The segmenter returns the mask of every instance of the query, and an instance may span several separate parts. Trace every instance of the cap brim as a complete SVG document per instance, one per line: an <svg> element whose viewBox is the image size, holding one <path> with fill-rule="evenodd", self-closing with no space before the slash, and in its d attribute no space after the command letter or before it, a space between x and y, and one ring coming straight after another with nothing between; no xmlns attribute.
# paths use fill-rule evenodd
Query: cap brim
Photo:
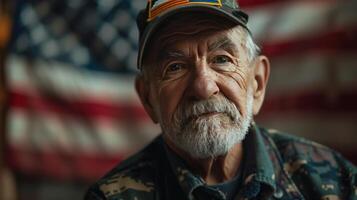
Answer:
<svg viewBox="0 0 357 200"><path fill-rule="evenodd" d="M142 62L143 56L147 47L147 45L151 38L154 34L158 27L166 20L172 16L178 13L189 12L204 12L216 15L216 16L223 17L245 28L249 31L247 27L245 22L237 17L231 12L218 7L200 4L192 4L188 5L185 5L177 7L170 9L159 15L148 24L142 36L141 37L140 46L138 54L138 62L137 60L138 68L141 69L142 67Z"/></svg>

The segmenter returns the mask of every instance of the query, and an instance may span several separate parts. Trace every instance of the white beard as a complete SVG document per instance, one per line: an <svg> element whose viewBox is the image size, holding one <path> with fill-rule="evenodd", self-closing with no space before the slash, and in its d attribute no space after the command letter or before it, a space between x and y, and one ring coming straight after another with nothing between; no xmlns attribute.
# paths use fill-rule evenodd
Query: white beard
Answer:
<svg viewBox="0 0 357 200"><path fill-rule="evenodd" d="M253 101L253 97L252 92L248 92L247 99L247 107L246 105L247 115L242 117L236 106L232 102L222 95L212 99L202 101L186 106L180 105L174 114L173 121L169 124L165 124L160 118L160 123L164 133L173 144L180 149L188 153L195 158L204 158L215 157L226 154L234 145L242 141L247 133L252 119ZM206 113L211 113L214 112L220 112L212 116L206 116L196 117Z"/></svg>

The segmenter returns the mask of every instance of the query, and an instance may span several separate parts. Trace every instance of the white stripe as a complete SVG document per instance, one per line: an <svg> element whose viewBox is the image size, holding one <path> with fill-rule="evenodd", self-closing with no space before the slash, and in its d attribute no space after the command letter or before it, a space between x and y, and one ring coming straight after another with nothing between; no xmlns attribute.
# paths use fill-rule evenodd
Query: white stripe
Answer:
<svg viewBox="0 0 357 200"><path fill-rule="evenodd" d="M267 94L269 95L293 93L299 91L307 90L305 88L316 89L336 88L340 90L345 90L356 89L357 81L356 77L357 75L357 70L355 66L357 66L357 61L354 54L340 53L341 54L336 53L333 55L318 53L307 53L302 55L298 54L276 58L271 61L271 75L268 83L269 89Z"/></svg>
<svg viewBox="0 0 357 200"><path fill-rule="evenodd" d="M291 1L287 3L272 4L267 6L263 6L255 9L248 10L250 17L249 26L256 38L260 41L272 42L291 39L309 37L309 36L320 35L334 29L346 29L357 25L357 12L354 11L357 6L356 1L327 1L323 2L321 1L317 2L313 1Z"/></svg>
<svg viewBox="0 0 357 200"><path fill-rule="evenodd" d="M6 71L8 79L8 86L13 89L15 88L35 94L41 91L45 91L59 95L64 98L73 99L81 99L90 98L107 101L108 103L113 102L125 102L140 103L134 89L134 77L126 75L117 75L108 73L89 71L84 69L76 68L72 66L57 62L48 62L40 60L36 60L34 63L30 64L23 58L18 56L10 56L6 65Z"/></svg>
<svg viewBox="0 0 357 200"><path fill-rule="evenodd" d="M22 149L46 151L58 151L70 153L104 153L108 155L120 153L127 153L136 151L145 145L159 133L159 128L150 122L131 122L123 122L114 120L102 119L98 118L93 120L87 119L81 119L69 116L44 115L35 111L28 111L20 109L16 109L12 108L9 113L8 123L8 128L7 132L10 145L18 147Z"/></svg>
<svg viewBox="0 0 357 200"><path fill-rule="evenodd" d="M265 115L258 120L260 124L265 127L277 129L284 132L301 136L326 145L333 145L346 150L355 151L355 149L357 138L356 129L357 131L357 125L356 121L357 117L357 114L352 114L348 115L345 113L339 115L335 114L321 113L305 113L277 113L273 114Z"/></svg>

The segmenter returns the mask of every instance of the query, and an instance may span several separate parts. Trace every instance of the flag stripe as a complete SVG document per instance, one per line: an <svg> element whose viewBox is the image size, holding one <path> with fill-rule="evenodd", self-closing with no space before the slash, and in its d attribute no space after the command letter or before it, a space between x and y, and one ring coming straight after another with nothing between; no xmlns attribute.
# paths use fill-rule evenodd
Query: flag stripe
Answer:
<svg viewBox="0 0 357 200"><path fill-rule="evenodd" d="M54 61L49 62L39 59L34 59L31 66L25 58L20 56L12 55L7 59L6 68L7 83L10 90L25 90L30 93L39 94L43 92L60 95L60 98L72 100L73 99L99 99L111 102L127 102L135 104L139 104L139 100L134 88L134 81L135 77L132 75L128 75L91 71Z"/></svg>
<svg viewBox="0 0 357 200"><path fill-rule="evenodd" d="M274 6L265 6L258 9L246 10L250 16L250 21L248 25L255 37L260 41L268 41L272 43L283 41L301 39L312 37L319 35L324 35L329 32L338 31L346 29L348 30L357 26L357 14L354 9L357 5L354 1L345 1L341 2L327 1L316 3L316 1L298 1L290 3L278 4Z"/></svg>
<svg viewBox="0 0 357 200"><path fill-rule="evenodd" d="M262 47L263 53L270 57L286 56L286 55L299 53L303 50L307 51L330 52L346 52L357 53L357 37L354 36L357 35L357 26L353 28L328 32L321 35L318 35L307 38L298 38L294 40L280 41L276 41L273 43L267 42L263 43Z"/></svg>
<svg viewBox="0 0 357 200"><path fill-rule="evenodd" d="M9 96L10 101L9 103L11 107L21 108L28 109L34 109L38 112L49 112L67 114L75 116L107 117L111 118L115 118L119 120L129 119L144 121L148 121L148 116L142 106L139 104L120 102L112 103L94 99L92 100L87 98L87 99L67 101L62 100L57 98L54 101L53 97L36 96L30 95L23 91L10 91Z"/></svg>
<svg viewBox="0 0 357 200"><path fill-rule="evenodd" d="M304 113L308 111L311 112L327 112L331 114L340 113L357 113L357 90L345 91L309 91L309 89L302 89L299 91L294 91L294 93L271 96L267 96L267 99L264 103L261 113L266 114L279 112L289 114L289 112L297 112Z"/></svg>
<svg viewBox="0 0 357 200"><path fill-rule="evenodd" d="M355 119L357 118L357 113L347 113L333 114L333 115L323 112L319 113L313 112L296 112L294 113L272 113L268 115L263 116L259 115L256 119L257 122L265 127L279 127L279 130L287 133L292 134L298 135L329 146L342 148L348 152L355 150L355 141L357 141L357 134L354 133L357 128L357 124Z"/></svg>
<svg viewBox="0 0 357 200"><path fill-rule="evenodd" d="M279 95L289 94L306 88L310 88L318 91L320 90L325 91L329 88L335 90L355 90L357 83L356 75L357 73L357 67L356 69L357 62L355 54L349 52L347 53L337 53L309 52L301 51L301 52L287 56L277 57L271 59L272 67L271 74L268 85L268 95L272 96Z"/></svg>

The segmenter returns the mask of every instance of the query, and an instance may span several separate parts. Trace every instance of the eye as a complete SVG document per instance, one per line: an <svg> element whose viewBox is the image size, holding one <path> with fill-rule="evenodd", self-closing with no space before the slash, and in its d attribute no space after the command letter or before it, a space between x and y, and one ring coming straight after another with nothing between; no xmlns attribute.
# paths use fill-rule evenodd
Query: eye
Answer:
<svg viewBox="0 0 357 200"><path fill-rule="evenodd" d="M166 72L170 73L179 71L183 69L184 67L184 63L172 63L168 65Z"/></svg>
<svg viewBox="0 0 357 200"><path fill-rule="evenodd" d="M213 58L211 62L215 64L223 64L229 62L231 62L231 59L227 56L223 55L219 55L214 57Z"/></svg>
<svg viewBox="0 0 357 200"><path fill-rule="evenodd" d="M171 62L166 65L165 66L162 76L163 79L168 80L175 79L180 77L185 74L187 67L185 62L184 62L175 61Z"/></svg>

